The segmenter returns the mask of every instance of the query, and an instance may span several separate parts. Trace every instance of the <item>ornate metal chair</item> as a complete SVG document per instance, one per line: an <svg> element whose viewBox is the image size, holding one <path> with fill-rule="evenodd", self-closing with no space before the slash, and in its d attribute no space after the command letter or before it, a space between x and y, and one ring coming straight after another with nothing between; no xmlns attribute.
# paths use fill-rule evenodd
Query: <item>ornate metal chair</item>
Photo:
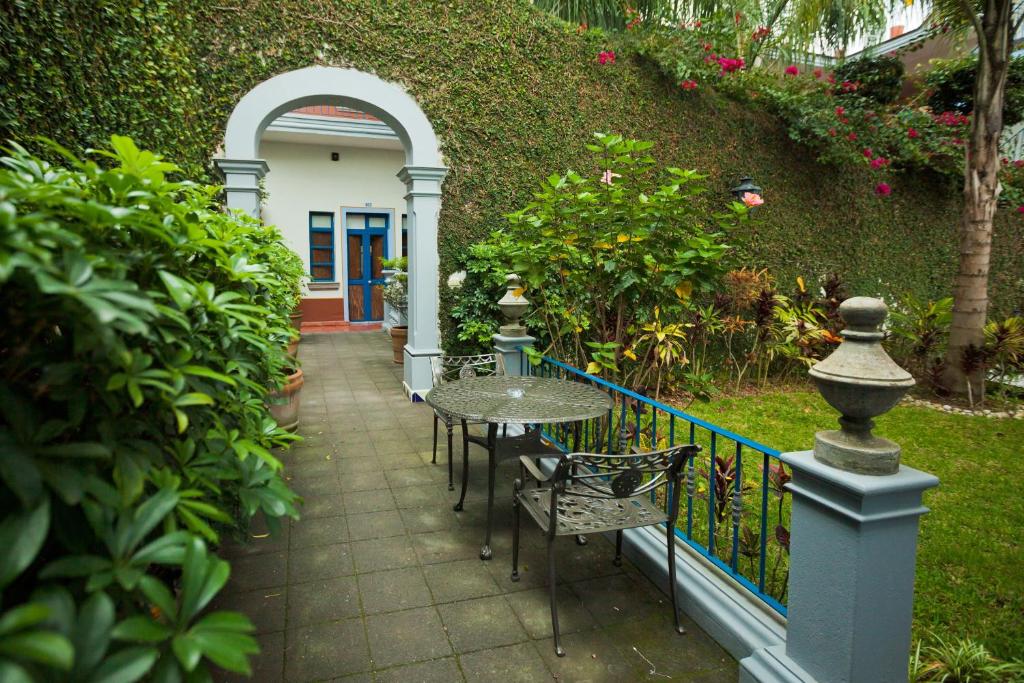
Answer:
<svg viewBox="0 0 1024 683"><path fill-rule="evenodd" d="M453 356L436 356L431 358L432 382L435 387L445 382L479 376L504 375L503 357L497 354L483 354L481 355ZM435 408L434 417L433 450L432 463L436 464L439 422L444 422L447 432L448 476L448 489L453 491L453 428L456 421L453 417ZM469 447L464 438L464 450ZM478 422L470 422L467 424L483 424Z"/></svg>
<svg viewBox="0 0 1024 683"><path fill-rule="evenodd" d="M679 508L682 470L687 460L701 450L700 445L682 445L654 452L625 455L606 455L586 453L573 453L562 456L551 475L545 477L530 457L521 457L521 478L515 481L513 493L513 530L512 581L519 581L518 567L520 512L524 508L547 537L548 576L553 634L556 654L563 657L565 653L561 646L556 601L556 581L554 543L556 537L616 531L616 553L613 563L621 565L623 530L663 523L667 525L669 580L676 630L681 634L685 632L680 622L677 599L674 530ZM651 493L667 485L665 512L651 502ZM548 486L541 488L525 488L524 481L526 473Z"/></svg>

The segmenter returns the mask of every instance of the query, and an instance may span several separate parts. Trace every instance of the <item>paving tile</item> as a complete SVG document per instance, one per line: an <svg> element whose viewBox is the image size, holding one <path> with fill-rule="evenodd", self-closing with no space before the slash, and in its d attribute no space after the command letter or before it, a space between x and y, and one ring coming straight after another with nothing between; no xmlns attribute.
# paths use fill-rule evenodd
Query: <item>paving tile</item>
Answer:
<svg viewBox="0 0 1024 683"><path fill-rule="evenodd" d="M416 551L411 547L407 536L399 536L386 539L371 539L353 542L351 546L354 558L356 572L361 573L408 567L417 564Z"/></svg>
<svg viewBox="0 0 1024 683"><path fill-rule="evenodd" d="M437 608L441 615L455 651L460 653L506 645L527 640L528 636L503 596L494 596L441 605Z"/></svg>
<svg viewBox="0 0 1024 683"><path fill-rule="evenodd" d="M509 594L506 599L532 639L552 637L552 626L550 606L550 593L548 588L544 587ZM582 602L568 585L556 586L556 598L558 609L560 632L565 634L595 627L595 619L584 607Z"/></svg>
<svg viewBox="0 0 1024 683"><path fill-rule="evenodd" d="M408 567L408 568L361 574L357 576L364 614L372 614L403 610L430 605L433 601L429 588L419 567Z"/></svg>
<svg viewBox="0 0 1024 683"><path fill-rule="evenodd" d="M366 626L374 668L383 668L446 656L453 654L447 636L434 607L427 607L417 609L370 616L366 616Z"/></svg>
<svg viewBox="0 0 1024 683"><path fill-rule="evenodd" d="M369 490L345 494L346 513L353 514L397 509L394 498L389 489L384 488L376 490Z"/></svg>
<svg viewBox="0 0 1024 683"><path fill-rule="evenodd" d="M350 472L343 473L339 475L340 485L340 490L345 493L356 492L364 492L388 488L388 483L381 472L376 469L377 467L372 458L353 459L359 462L367 462L375 466L370 471Z"/></svg>
<svg viewBox="0 0 1024 683"><path fill-rule="evenodd" d="M350 537L353 541L374 538L383 538L404 535L406 531L401 516L397 510L387 510L385 511L356 514L352 514L347 517L349 533Z"/></svg>
<svg viewBox="0 0 1024 683"><path fill-rule="evenodd" d="M439 507L430 507L400 508L399 512L406 529L413 534L449 529L459 527L457 515L445 506Z"/></svg>
<svg viewBox="0 0 1024 683"><path fill-rule="evenodd" d="M440 508L451 510L453 505L449 501L439 485L435 483L423 486L397 487L391 489L398 508L419 508L423 507Z"/></svg>
<svg viewBox="0 0 1024 683"><path fill-rule="evenodd" d="M354 575L289 585L287 617L289 628L305 626L318 623L329 622L360 615L360 606L358 584Z"/></svg>
<svg viewBox="0 0 1024 683"><path fill-rule="evenodd" d="M327 624L320 624L286 631L285 644L285 680L291 683L301 683L370 670L370 660L364 627L361 619L351 619Z"/></svg>
<svg viewBox="0 0 1024 683"><path fill-rule="evenodd" d="M375 455L372 457L356 457L341 459L337 467L337 472L343 484L347 484L350 487L346 490L360 490L359 488L350 488L366 477L354 478L352 475L364 473L372 473L376 475L376 481L384 481L381 472L383 465L380 456Z"/></svg>
<svg viewBox="0 0 1024 683"><path fill-rule="evenodd" d="M339 494L330 495L307 497L299 508L299 512L302 520L306 520L324 517L336 516L345 514L344 497Z"/></svg>
<svg viewBox="0 0 1024 683"><path fill-rule="evenodd" d="M440 531L411 535L412 543L421 563L428 564L478 557L483 538L475 535L472 538L460 530L449 529Z"/></svg>
<svg viewBox="0 0 1024 683"><path fill-rule="evenodd" d="M385 475L390 486L394 487L423 486L432 486L443 480L447 482L447 474L442 472L438 469L424 466L402 469L386 471Z"/></svg>
<svg viewBox="0 0 1024 683"><path fill-rule="evenodd" d="M633 681L648 680L647 675L650 668L637 664L643 662L639 659L624 659L611 638L598 629L564 635L561 640L565 653L565 657L558 657L555 652L552 638L534 642L554 678L561 681ZM667 680L659 678L651 680Z"/></svg>
<svg viewBox="0 0 1024 683"><path fill-rule="evenodd" d="M651 588L622 574L574 583L570 586L580 598L587 610L594 616L598 623L603 625L633 619L646 617L658 609L670 610L663 599L654 597Z"/></svg>
<svg viewBox="0 0 1024 683"><path fill-rule="evenodd" d="M353 574L355 570L353 562L351 546L347 543L324 545L292 550L289 554L288 565L288 580L293 583L300 583L309 581Z"/></svg>
<svg viewBox="0 0 1024 683"><path fill-rule="evenodd" d="M375 676L377 683L448 683L465 680L454 658L448 657L440 659L376 671ZM487 679L476 679L482 681Z"/></svg>
<svg viewBox="0 0 1024 683"><path fill-rule="evenodd" d="M349 537L347 519L343 516L328 517L296 520L292 524L290 546L291 550L306 548L311 546L332 544L347 541Z"/></svg>
<svg viewBox="0 0 1024 683"><path fill-rule="evenodd" d="M509 646L478 651L460 655L459 657L462 669L467 681L501 681L505 683L533 683L552 679L551 675L542 657L533 643L527 642Z"/></svg>
<svg viewBox="0 0 1024 683"><path fill-rule="evenodd" d="M446 563L426 565L423 571L436 603L443 603L488 596L498 594L501 590L481 560L475 559Z"/></svg>
<svg viewBox="0 0 1024 683"><path fill-rule="evenodd" d="M648 660L658 673L677 679L686 679L692 675L717 671L732 662L731 656L689 619L684 619L684 627L688 629L686 634L680 635L675 631L670 609L646 618L620 623L604 629L604 633L616 644L625 660L634 657Z"/></svg>
<svg viewBox="0 0 1024 683"><path fill-rule="evenodd" d="M231 578L226 590L242 592L285 585L287 578L287 554L282 552L246 556L236 558L231 561Z"/></svg>
<svg viewBox="0 0 1024 683"><path fill-rule="evenodd" d="M285 608L287 604L287 589L283 587L278 587L245 592L223 594L215 600L211 609L235 611L242 612L251 619L256 629L256 633L266 633L284 630L286 625L285 616Z"/></svg>
<svg viewBox="0 0 1024 683"><path fill-rule="evenodd" d="M214 680L226 683L283 683L285 632L279 632L260 634L255 637L261 652L250 657L252 672L251 677L222 671L215 672Z"/></svg>

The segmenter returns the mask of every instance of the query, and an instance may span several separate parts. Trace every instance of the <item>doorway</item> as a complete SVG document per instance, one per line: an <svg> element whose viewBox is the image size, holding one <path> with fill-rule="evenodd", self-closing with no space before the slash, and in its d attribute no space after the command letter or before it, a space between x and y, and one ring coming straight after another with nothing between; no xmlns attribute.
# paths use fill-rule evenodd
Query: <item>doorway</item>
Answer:
<svg viewBox="0 0 1024 683"><path fill-rule="evenodd" d="M383 299L384 280L382 259L388 258L388 238L390 213L357 212L345 211L346 224L347 278L349 322L381 322L384 316Z"/></svg>

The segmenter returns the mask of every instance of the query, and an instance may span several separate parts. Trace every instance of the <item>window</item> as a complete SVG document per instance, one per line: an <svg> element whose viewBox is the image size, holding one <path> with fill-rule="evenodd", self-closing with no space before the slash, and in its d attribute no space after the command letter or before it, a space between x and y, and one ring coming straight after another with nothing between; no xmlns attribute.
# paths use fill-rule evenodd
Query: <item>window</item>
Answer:
<svg viewBox="0 0 1024 683"><path fill-rule="evenodd" d="M309 212L310 274L313 282L330 282L335 280L334 217L333 213L323 212Z"/></svg>
<svg viewBox="0 0 1024 683"><path fill-rule="evenodd" d="M401 247L400 251L402 257L408 257L408 218L407 214L401 214Z"/></svg>

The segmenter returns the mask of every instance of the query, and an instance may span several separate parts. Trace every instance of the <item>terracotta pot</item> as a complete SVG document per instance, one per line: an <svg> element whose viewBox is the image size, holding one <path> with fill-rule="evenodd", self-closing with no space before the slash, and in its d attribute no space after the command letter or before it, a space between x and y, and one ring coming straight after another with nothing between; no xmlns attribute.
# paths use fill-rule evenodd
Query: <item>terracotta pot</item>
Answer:
<svg viewBox="0 0 1024 683"><path fill-rule="evenodd" d="M296 335L289 343L287 347L287 352L289 356L293 358L297 358L297 351L301 337L300 335Z"/></svg>
<svg viewBox="0 0 1024 683"><path fill-rule="evenodd" d="M394 326L389 329L392 338L393 354L393 361L397 364L403 364L404 360L404 347L407 341L408 334L408 330L407 326Z"/></svg>
<svg viewBox="0 0 1024 683"><path fill-rule="evenodd" d="M292 432L296 430L299 424L300 393L305 380L302 369L298 369L288 376L285 384L280 391L272 391L268 397L268 406L279 427Z"/></svg>
<svg viewBox="0 0 1024 683"><path fill-rule="evenodd" d="M301 330L301 326L303 317L301 310L297 310L289 315L293 327L297 330Z"/></svg>

